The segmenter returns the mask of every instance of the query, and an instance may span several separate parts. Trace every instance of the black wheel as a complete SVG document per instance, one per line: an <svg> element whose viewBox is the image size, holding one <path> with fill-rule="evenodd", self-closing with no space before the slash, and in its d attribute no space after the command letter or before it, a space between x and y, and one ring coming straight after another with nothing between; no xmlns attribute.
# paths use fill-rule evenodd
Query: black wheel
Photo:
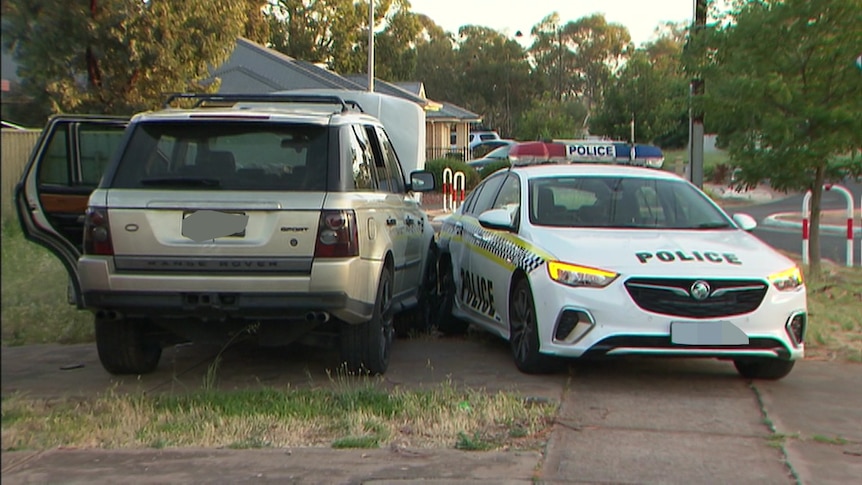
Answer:
<svg viewBox="0 0 862 485"><path fill-rule="evenodd" d="M534 303L530 286L527 280L522 278L515 283L510 299L509 308L509 318L510 334L509 341L516 365L520 371L530 374L536 374L554 372L557 367L557 361L554 357L540 353L538 329Z"/></svg>
<svg viewBox="0 0 862 485"><path fill-rule="evenodd" d="M437 290L438 280L438 251L436 244L432 244L429 248L422 277L417 294L418 303L416 307L394 316L395 337L408 337L414 334L428 333L433 325L439 303L439 294Z"/></svg>
<svg viewBox="0 0 862 485"><path fill-rule="evenodd" d="M466 333L470 324L456 317L452 313L457 289L455 285L453 272L451 263L446 259L440 259L438 266L438 277L437 292L438 294L434 317L435 323L439 331L446 335L462 335Z"/></svg>
<svg viewBox="0 0 862 485"><path fill-rule="evenodd" d="M739 374L744 377L750 379L777 380L782 378L788 375L795 365L795 361L791 361L774 358L764 358L760 359L740 359L734 360L734 364Z"/></svg>
<svg viewBox="0 0 862 485"><path fill-rule="evenodd" d="M144 374L152 372L158 365L162 352L162 348L159 342L151 336L153 325L148 320L127 318L115 320L104 319L97 316L95 320L95 333L97 349L100 361L105 370L113 374Z"/></svg>
<svg viewBox="0 0 862 485"><path fill-rule="evenodd" d="M350 374L383 374L387 369L389 362L394 331L393 326L393 318L392 297L393 293L392 282L393 278L391 268L385 267L381 275L377 290L377 294L372 317L369 321L359 324L341 323L341 358Z"/></svg>

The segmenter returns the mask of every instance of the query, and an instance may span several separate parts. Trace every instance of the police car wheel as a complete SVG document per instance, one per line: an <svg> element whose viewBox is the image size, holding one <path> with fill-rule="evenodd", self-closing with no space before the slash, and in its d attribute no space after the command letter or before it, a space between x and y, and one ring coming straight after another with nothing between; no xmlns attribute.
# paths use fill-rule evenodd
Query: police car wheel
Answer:
<svg viewBox="0 0 862 485"><path fill-rule="evenodd" d="M437 290L438 284L438 251L436 244L432 244L429 248L421 283L418 289L417 299L418 303L416 307L400 313L395 316L394 322L395 336L399 338L409 337L428 332L434 324L440 301L440 296Z"/></svg>
<svg viewBox="0 0 862 485"><path fill-rule="evenodd" d="M734 360L734 364L739 374L743 377L750 379L777 380L782 378L788 375L795 365L795 361L791 361L773 358L765 358L761 359L740 359Z"/></svg>
<svg viewBox="0 0 862 485"><path fill-rule="evenodd" d="M520 371L530 374L550 373L557 369L557 361L551 356L540 353L538 329L534 301L529 283L525 278L521 278L515 284L511 294L509 306L510 344L516 365Z"/></svg>
<svg viewBox="0 0 862 485"><path fill-rule="evenodd" d="M438 285L439 296L436 308L437 312L434 319L439 331L446 335L461 335L466 334L469 323L455 317L452 313L457 290L455 285L453 272L451 264L447 257L439 260L438 269L438 274L439 280Z"/></svg>
<svg viewBox="0 0 862 485"><path fill-rule="evenodd" d="M98 356L103 368L112 374L120 375L127 374L146 374L155 370L158 365L162 352L161 344L151 335L153 328L152 324L148 319L130 318L108 319L96 315L95 320L95 336Z"/></svg>
<svg viewBox="0 0 862 485"><path fill-rule="evenodd" d="M358 324L342 323L340 336L341 352L341 358L349 374L383 374L387 370L390 358L393 336L393 322L392 287L393 277L391 267L385 267L381 275L377 290L377 294L372 317L369 321Z"/></svg>

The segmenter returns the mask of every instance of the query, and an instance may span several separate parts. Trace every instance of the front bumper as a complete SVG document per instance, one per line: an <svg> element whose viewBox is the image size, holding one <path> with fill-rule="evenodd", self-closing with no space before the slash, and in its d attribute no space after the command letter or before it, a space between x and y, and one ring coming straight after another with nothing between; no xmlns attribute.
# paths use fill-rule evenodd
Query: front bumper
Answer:
<svg viewBox="0 0 862 485"><path fill-rule="evenodd" d="M543 273L535 272L532 282L542 352L565 357L580 357L636 355L727 358L766 357L794 360L804 357L804 338L800 343L786 328L788 322L796 315L801 315L803 320L807 319L806 295L804 289L791 292L781 292L770 286L761 303L754 311L739 315L704 318L670 316L644 310L635 303L619 280L604 288L573 288L554 282ZM726 345L685 345L673 343L671 337L671 322L728 322L743 332L748 338L748 344ZM579 313L581 322L573 332L557 332L565 311Z"/></svg>

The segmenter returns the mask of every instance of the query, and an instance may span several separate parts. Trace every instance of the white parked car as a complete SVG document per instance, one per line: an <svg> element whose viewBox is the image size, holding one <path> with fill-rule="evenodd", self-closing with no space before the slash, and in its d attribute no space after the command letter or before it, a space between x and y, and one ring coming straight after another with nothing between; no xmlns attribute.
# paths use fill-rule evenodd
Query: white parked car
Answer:
<svg viewBox="0 0 862 485"><path fill-rule="evenodd" d="M475 132L472 132L469 134L468 147L471 150L476 146L482 143L501 139L498 133L494 131L479 131Z"/></svg>
<svg viewBox="0 0 862 485"><path fill-rule="evenodd" d="M443 302L438 325L443 332L456 333L473 324L509 340L517 368L528 373L553 371L560 357L636 355L706 357L732 360L740 374L748 378L778 379L786 376L803 353L807 314L806 292L798 266L748 232L757 225L753 218L740 214L731 217L695 186L673 174L639 167L593 164L546 164L539 166L516 166L496 172L475 188L457 211L444 220L438 239Z"/></svg>

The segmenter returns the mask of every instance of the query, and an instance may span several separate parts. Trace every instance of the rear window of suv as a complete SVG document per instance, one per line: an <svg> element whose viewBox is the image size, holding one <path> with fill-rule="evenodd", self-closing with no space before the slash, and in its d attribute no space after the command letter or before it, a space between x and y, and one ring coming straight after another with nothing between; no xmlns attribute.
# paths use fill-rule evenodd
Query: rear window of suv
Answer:
<svg viewBox="0 0 862 485"><path fill-rule="evenodd" d="M142 122L135 125L131 140L119 162L111 188L153 188L251 190L325 191L328 160L328 127L319 125L286 123L185 121L178 122Z"/></svg>

